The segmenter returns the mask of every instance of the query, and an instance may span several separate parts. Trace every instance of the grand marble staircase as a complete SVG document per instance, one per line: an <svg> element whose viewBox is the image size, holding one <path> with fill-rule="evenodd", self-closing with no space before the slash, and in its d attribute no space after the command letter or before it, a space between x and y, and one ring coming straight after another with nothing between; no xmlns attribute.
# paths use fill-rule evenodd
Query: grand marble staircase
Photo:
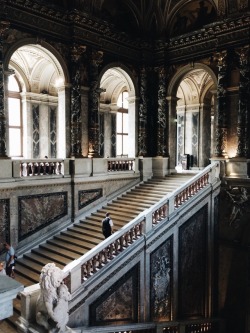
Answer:
<svg viewBox="0 0 250 333"><path fill-rule="evenodd" d="M54 262L58 267L62 268L69 263L85 254L91 249L104 240L101 230L101 221L108 210L114 223L114 231L118 230L137 216L142 212L156 203L168 193L172 192L194 176L194 174L177 174L170 175L160 179L151 179L138 185L96 211L92 213L83 220L74 224L35 248L21 257L17 259L15 270L15 279L26 287L39 282L39 278L42 267L50 262ZM14 315L7 320L13 325L20 314L20 303L17 299L14 303Z"/></svg>

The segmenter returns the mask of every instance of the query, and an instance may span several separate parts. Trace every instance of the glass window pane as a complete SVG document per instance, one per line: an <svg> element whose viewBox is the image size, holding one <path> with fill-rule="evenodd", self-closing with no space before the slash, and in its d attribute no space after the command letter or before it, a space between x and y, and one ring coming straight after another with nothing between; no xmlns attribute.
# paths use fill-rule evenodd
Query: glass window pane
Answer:
<svg viewBox="0 0 250 333"><path fill-rule="evenodd" d="M123 113L123 133L128 133L129 130L129 126L128 121L129 118L127 113Z"/></svg>
<svg viewBox="0 0 250 333"><path fill-rule="evenodd" d="M121 155L122 153L122 135L117 135L116 142L116 153L117 155Z"/></svg>
<svg viewBox="0 0 250 333"><path fill-rule="evenodd" d="M19 129L14 128L10 128L9 131L9 139L10 137L9 144L9 156L21 156L21 130Z"/></svg>
<svg viewBox="0 0 250 333"><path fill-rule="evenodd" d="M122 113L118 112L117 115L117 133L122 133Z"/></svg>
<svg viewBox="0 0 250 333"><path fill-rule="evenodd" d="M20 92L19 86L15 77L11 75L10 77L9 75L8 82L8 90L11 91Z"/></svg>
<svg viewBox="0 0 250 333"><path fill-rule="evenodd" d="M129 150L129 140L128 135L124 135L123 138L123 154L128 154Z"/></svg>
<svg viewBox="0 0 250 333"><path fill-rule="evenodd" d="M8 102L9 116L9 126L19 126L21 125L20 112L20 100L15 98L8 98Z"/></svg>

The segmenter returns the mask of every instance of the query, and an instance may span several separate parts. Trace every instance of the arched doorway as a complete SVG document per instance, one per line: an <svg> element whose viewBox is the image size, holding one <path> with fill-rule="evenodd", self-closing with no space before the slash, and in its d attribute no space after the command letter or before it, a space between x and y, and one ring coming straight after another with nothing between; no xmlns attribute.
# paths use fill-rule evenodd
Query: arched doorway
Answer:
<svg viewBox="0 0 250 333"><path fill-rule="evenodd" d="M100 155L103 157L135 157L137 149L137 142L136 138L137 132L135 108L136 101L134 85L131 78L127 72L120 67L113 67L106 70L101 77L100 86L102 90L100 97L100 111L99 115L100 131Z"/></svg>
<svg viewBox="0 0 250 333"><path fill-rule="evenodd" d="M209 160L213 153L214 122L215 108L216 79L213 72L205 66L200 64L197 64L191 69L187 66L175 75L170 85L169 94L175 102L171 104L172 112L173 116L175 113L175 118L176 129L172 128L172 132L175 132L174 137L176 141L176 154L173 158L177 170L185 168L198 169L206 166L211 162Z"/></svg>
<svg viewBox="0 0 250 333"><path fill-rule="evenodd" d="M26 44L16 49L10 57L8 68L8 90L6 96L8 97L7 110L7 152L9 157L34 158L42 158L46 157L55 158L66 158L66 132L65 119L66 115L65 96L65 76L61 65L56 57L49 50L42 46L37 44Z"/></svg>

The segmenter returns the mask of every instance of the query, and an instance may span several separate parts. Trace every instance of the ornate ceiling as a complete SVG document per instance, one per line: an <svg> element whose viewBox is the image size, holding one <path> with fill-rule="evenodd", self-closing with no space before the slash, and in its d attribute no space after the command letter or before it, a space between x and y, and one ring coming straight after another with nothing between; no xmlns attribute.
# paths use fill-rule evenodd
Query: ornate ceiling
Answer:
<svg viewBox="0 0 250 333"><path fill-rule="evenodd" d="M158 38L167 38L174 35L178 35L200 28L204 25L211 23L216 17L218 13L218 7L222 15L221 9L226 8L226 5L219 4L225 2L225 0L188 0L123 0L51 0L48 5L62 8L69 11L76 10L87 13L90 16L94 16L112 23L118 29L131 37L147 39ZM48 2L48 0L44 0L43 2ZM230 0L233 2L238 0Z"/></svg>

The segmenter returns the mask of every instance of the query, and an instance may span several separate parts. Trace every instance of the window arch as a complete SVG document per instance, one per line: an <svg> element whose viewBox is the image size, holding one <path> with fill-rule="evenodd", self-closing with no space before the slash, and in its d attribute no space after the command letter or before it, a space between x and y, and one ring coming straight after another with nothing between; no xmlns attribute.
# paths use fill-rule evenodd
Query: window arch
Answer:
<svg viewBox="0 0 250 333"><path fill-rule="evenodd" d="M65 87L65 78L63 69L57 58L49 49L37 44L27 44L18 48L10 57L8 69L14 72L14 75L9 76L8 87L8 116L7 139L8 155L11 157L21 157L26 159L43 158L47 156L50 158L64 158L68 155L69 151L66 146L66 135L69 135L69 130L66 134L66 93L69 93Z"/></svg>
<svg viewBox="0 0 250 333"><path fill-rule="evenodd" d="M22 109L20 91L20 85L17 79L14 75L10 75L8 79L8 115L9 123L8 121L9 141L9 157L18 157L22 156Z"/></svg>

